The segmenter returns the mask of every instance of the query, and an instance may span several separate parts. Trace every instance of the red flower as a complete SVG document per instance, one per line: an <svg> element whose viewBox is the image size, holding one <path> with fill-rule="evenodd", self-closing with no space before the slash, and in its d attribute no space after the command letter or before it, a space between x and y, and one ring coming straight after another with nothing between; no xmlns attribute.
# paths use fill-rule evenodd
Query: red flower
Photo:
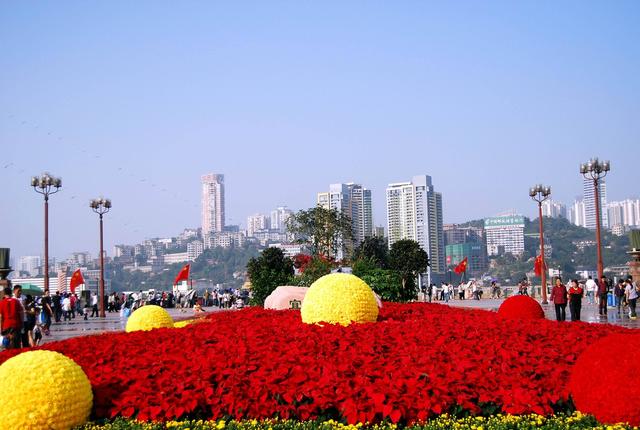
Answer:
<svg viewBox="0 0 640 430"><path fill-rule="evenodd" d="M640 426L640 406L638 402L640 398L640 388L637 383L638 361L640 354L640 336L625 334L608 336L588 347L579 357L571 373L569 388L571 395L578 410L594 415L600 422L612 424L625 421L634 426Z"/></svg>

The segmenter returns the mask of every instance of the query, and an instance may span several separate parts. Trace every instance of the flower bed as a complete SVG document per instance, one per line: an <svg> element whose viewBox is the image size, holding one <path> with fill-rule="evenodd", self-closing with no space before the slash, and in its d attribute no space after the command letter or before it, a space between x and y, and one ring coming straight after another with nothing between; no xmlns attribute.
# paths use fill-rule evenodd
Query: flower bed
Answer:
<svg viewBox="0 0 640 430"><path fill-rule="evenodd" d="M239 419L293 418L303 420L322 418L345 419L348 423L389 421L411 423L446 413L492 414L496 413L549 415L559 410L566 410L569 397L566 387L571 367L583 349L596 340L613 333L626 333L630 330L607 325L504 319L492 312L457 309L435 304L417 304L404 305L385 303L376 323L319 326L302 323L299 311L272 311L256 308L210 315L207 321L178 329L162 328L147 332L116 333L78 338L46 344L43 348L62 352L80 365L90 379L94 393L93 418L134 417L143 420L165 421L183 417L213 419L229 417ZM16 353L8 351L0 354L0 364Z"/></svg>
<svg viewBox="0 0 640 430"><path fill-rule="evenodd" d="M276 421L272 420L260 421L255 420L241 421L210 421L196 420L174 421L163 423L152 423L121 419L103 424L91 423L78 428L78 430L235 430L397 430L398 426L388 422L371 425L345 425L333 420L327 421ZM570 416L562 416L547 417L536 415L524 415L520 416L506 415L499 415L488 417L469 417L457 419L447 415L443 415L433 420L404 428L406 430L441 430L445 429L468 430L487 430L532 429L553 430L557 429L624 430L631 429L626 425L601 425L593 417L577 413Z"/></svg>

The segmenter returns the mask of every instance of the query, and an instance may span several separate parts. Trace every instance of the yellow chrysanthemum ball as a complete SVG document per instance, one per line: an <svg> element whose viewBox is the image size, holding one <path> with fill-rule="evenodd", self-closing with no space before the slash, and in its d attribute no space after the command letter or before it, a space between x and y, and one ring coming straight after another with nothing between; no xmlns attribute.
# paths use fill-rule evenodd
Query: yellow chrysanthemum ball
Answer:
<svg viewBox="0 0 640 430"><path fill-rule="evenodd" d="M337 323L345 326L355 322L376 322L379 310L376 299L372 290L363 280L352 274L340 273L333 273L324 276L315 281L308 290L304 298L301 309L302 322L311 324L320 322Z"/></svg>
<svg viewBox="0 0 640 430"><path fill-rule="evenodd" d="M0 430L26 429L37 430L42 429L67 430L86 423L91 412L93 401L93 395L90 382L82 368L71 359L57 352L44 350L37 350L22 353L9 359L0 366L0 426Z"/></svg>
<svg viewBox="0 0 640 430"><path fill-rule="evenodd" d="M142 330L146 331L158 328L173 328L174 324L173 319L165 309L156 305L145 305L134 311L129 318L126 325L126 332L130 332Z"/></svg>

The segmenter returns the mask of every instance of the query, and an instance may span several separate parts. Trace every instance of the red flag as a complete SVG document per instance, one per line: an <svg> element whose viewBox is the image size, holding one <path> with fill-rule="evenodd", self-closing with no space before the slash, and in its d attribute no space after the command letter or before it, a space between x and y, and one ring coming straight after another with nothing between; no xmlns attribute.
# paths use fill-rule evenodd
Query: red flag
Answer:
<svg viewBox="0 0 640 430"><path fill-rule="evenodd" d="M464 272L466 272L467 264L467 257L465 257L454 269L454 271L456 274L460 274Z"/></svg>
<svg viewBox="0 0 640 430"><path fill-rule="evenodd" d="M72 294L75 294L75 290L77 286L84 284L85 284L85 282L81 273L80 269L77 269L73 274L70 280L69 287Z"/></svg>
<svg viewBox="0 0 640 430"><path fill-rule="evenodd" d="M175 285L179 284L178 283L178 282L188 280L189 278L190 264L186 264L181 270L175 279L174 284Z"/></svg>
<svg viewBox="0 0 640 430"><path fill-rule="evenodd" d="M547 269L543 267L542 256L538 255L535 260L534 265L534 269L535 275L539 277L542 275L542 271Z"/></svg>

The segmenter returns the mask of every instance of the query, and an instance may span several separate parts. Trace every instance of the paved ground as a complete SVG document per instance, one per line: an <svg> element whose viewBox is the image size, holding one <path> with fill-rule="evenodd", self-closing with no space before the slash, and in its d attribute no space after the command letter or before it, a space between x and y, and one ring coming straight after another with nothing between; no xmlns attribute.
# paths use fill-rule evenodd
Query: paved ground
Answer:
<svg viewBox="0 0 640 430"><path fill-rule="evenodd" d="M97 334L110 331L122 331L125 327L125 320L120 318L118 313L107 313L106 319L90 318L87 322L80 316L70 322L53 323L50 336L44 336L43 343L79 336ZM617 314L615 308L609 308L607 318L599 317L597 305L589 305L584 299L581 320L591 323L607 323L619 325L630 328L640 328L640 320L630 320L627 314L621 316ZM449 306L479 309L497 310L502 302L502 299L484 299L480 300L449 300ZM176 309L167 309L176 321L193 317L193 313L190 309L183 313ZM553 304L543 305L547 319L555 320L555 313ZM207 312L220 311L216 308L207 308ZM569 311L567 307L567 319L569 319ZM435 303L445 303L436 301Z"/></svg>
<svg viewBox="0 0 640 430"><path fill-rule="evenodd" d="M640 319L632 320L629 318L628 311L622 315L618 314L616 308L612 307L608 308L607 316L603 317L599 316L597 304L592 305L588 304L585 298L581 312L581 320L590 323L606 323L624 326L630 328L640 328ZM503 301L503 299L483 299L481 300L450 300L448 304L455 307L460 307L491 310L497 310ZM548 319L556 320L554 304L550 303L542 306ZM571 320L568 305L566 310L567 320Z"/></svg>

